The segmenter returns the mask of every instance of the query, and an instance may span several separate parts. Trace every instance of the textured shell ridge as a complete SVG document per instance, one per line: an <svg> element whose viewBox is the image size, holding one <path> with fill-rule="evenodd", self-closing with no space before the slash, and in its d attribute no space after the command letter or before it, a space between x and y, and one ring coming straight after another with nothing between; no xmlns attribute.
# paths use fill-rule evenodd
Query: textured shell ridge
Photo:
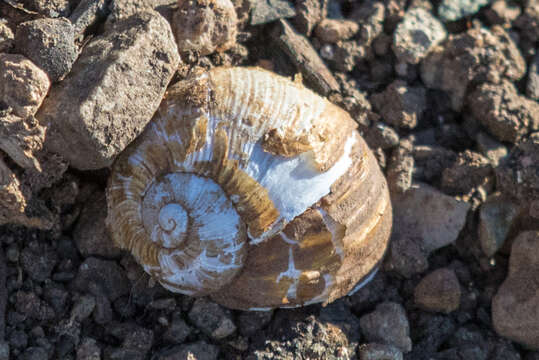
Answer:
<svg viewBox="0 0 539 360"><path fill-rule="evenodd" d="M132 252L138 262L168 290L194 296L209 295L222 305L242 309L264 309L276 307L294 307L320 302L326 303L349 292L370 274L385 252L391 220L389 198L386 185L376 161L357 132L355 123L348 114L299 84L257 68L216 68L182 81L170 88L155 117L146 130L116 161L107 191L109 211L107 222L116 243Z"/></svg>

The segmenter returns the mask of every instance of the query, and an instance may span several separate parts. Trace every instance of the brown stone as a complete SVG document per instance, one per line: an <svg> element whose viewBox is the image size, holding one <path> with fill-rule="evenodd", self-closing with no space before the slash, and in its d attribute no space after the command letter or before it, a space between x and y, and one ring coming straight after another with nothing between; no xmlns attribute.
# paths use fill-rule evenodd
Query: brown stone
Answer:
<svg viewBox="0 0 539 360"><path fill-rule="evenodd" d="M424 277L416 287L414 293L415 303L421 308L427 311L449 313L459 308L461 292L458 280L453 270L447 268L443 268L434 271Z"/></svg>

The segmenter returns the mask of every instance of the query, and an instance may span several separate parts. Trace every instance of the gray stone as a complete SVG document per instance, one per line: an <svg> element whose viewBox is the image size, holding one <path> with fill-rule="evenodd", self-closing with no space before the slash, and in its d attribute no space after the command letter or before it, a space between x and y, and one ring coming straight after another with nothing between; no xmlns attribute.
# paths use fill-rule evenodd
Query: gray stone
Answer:
<svg viewBox="0 0 539 360"><path fill-rule="evenodd" d="M504 244L510 229L520 212L520 206L509 198L504 196L500 193L496 193L489 196L485 202L481 206L479 214L479 240L484 254L488 257L493 256Z"/></svg>
<svg viewBox="0 0 539 360"><path fill-rule="evenodd" d="M418 284L414 291L414 298L415 302L420 308L428 311L437 312L449 313L457 309L460 305L461 291L459 282L454 271L448 268L442 268L434 271L425 276Z"/></svg>
<svg viewBox="0 0 539 360"><path fill-rule="evenodd" d="M50 18L29 21L19 24L15 36L15 43L16 51L26 56L47 73L52 83L56 82L64 78L66 74L70 71L78 55L78 49L74 42L74 30L70 21L63 18L54 19Z"/></svg>
<svg viewBox="0 0 539 360"><path fill-rule="evenodd" d="M178 0L111 0L107 2L110 13L107 18L106 28L110 27L114 23L136 14L138 12L150 10L154 10L158 12L170 22L171 20L173 11L177 8Z"/></svg>
<svg viewBox="0 0 539 360"><path fill-rule="evenodd" d="M24 118L35 114L47 94L50 86L50 82L46 73L39 68L31 61L22 55L10 54L0 54L0 102L5 106L11 108L14 115Z"/></svg>
<svg viewBox="0 0 539 360"><path fill-rule="evenodd" d="M477 146L479 150L484 156L488 158L493 166L498 166L501 160L502 160L507 156L508 152L507 147L502 144L494 139L484 132L480 131L476 137Z"/></svg>
<svg viewBox="0 0 539 360"><path fill-rule="evenodd" d="M392 194L401 194L408 190L412 184L412 177L414 169L414 157L412 156L413 144L406 139L405 139L400 142L399 146L393 149L389 162L387 172L387 178L389 189Z"/></svg>
<svg viewBox="0 0 539 360"><path fill-rule="evenodd" d="M443 0L440 4L438 8L438 15L444 22L453 21L457 20L463 17L472 15L476 13L480 8L490 3L490 0Z"/></svg>
<svg viewBox="0 0 539 360"><path fill-rule="evenodd" d="M238 323L239 331L242 335L247 336L251 336L255 334L264 327L271 321L273 315L273 311L244 311L239 315L238 319Z"/></svg>
<svg viewBox="0 0 539 360"><path fill-rule="evenodd" d="M409 334L409 323L404 308L399 303L386 302L377 306L375 311L362 316L360 319L360 325L362 333L369 342L373 342L392 345L396 347L403 352L410 352L412 348L412 343Z"/></svg>
<svg viewBox="0 0 539 360"><path fill-rule="evenodd" d="M105 18L107 14L107 10L108 0L81 0L69 18L73 25L75 38L82 38L87 29L95 24L100 20Z"/></svg>
<svg viewBox="0 0 539 360"><path fill-rule="evenodd" d="M233 321L232 316L229 310L223 308L217 304L200 297L194 303L188 315L190 321L198 327L203 332L207 335L217 340L223 339L232 334L236 331L236 326Z"/></svg>
<svg viewBox="0 0 539 360"><path fill-rule="evenodd" d="M295 2L296 4L296 8L297 14L293 22L296 29L301 33L306 36L310 36L312 31L321 19L325 18L327 12L325 0L299 0Z"/></svg>
<svg viewBox="0 0 539 360"><path fill-rule="evenodd" d="M22 250L20 258L22 268L33 280L42 282L50 278L52 270L58 261L57 253L50 247L42 243L38 243L37 241L33 241L26 247Z"/></svg>
<svg viewBox="0 0 539 360"><path fill-rule="evenodd" d="M0 360L9 360L10 358L10 348L8 343L2 340L0 340Z"/></svg>
<svg viewBox="0 0 539 360"><path fill-rule="evenodd" d="M268 23L280 19L292 17L296 16L296 12L293 5L289 1L285 0L266 0L264 1L250 0L252 9L251 16L251 25L258 25Z"/></svg>
<svg viewBox="0 0 539 360"><path fill-rule="evenodd" d="M426 93L426 89L420 86L408 86L404 80L394 80L383 92L376 94L371 97L371 101L373 105L386 122L397 127L410 129L415 128L423 113L427 108Z"/></svg>
<svg viewBox="0 0 539 360"><path fill-rule="evenodd" d="M212 344L209 344L203 341L199 341L194 343L181 345L172 347L161 352L154 358L157 360L171 360L182 359L205 360L217 360L219 353L219 347Z"/></svg>
<svg viewBox="0 0 539 360"><path fill-rule="evenodd" d="M427 260L428 254L455 241L466 222L467 213L470 208L470 204L457 200L450 196L446 195L426 184L418 183L401 195L391 197L394 211L394 219L392 240L385 265L387 269L396 271L403 276L409 277L416 273L426 270L428 265Z"/></svg>
<svg viewBox="0 0 539 360"><path fill-rule="evenodd" d="M129 293L130 287L130 283L124 271L116 262L98 259L99 258L89 257L79 267L78 273L76 277L73 281L73 285L78 291L85 292L89 292L95 295L95 292L92 287L99 289L102 294L112 301L121 296Z"/></svg>
<svg viewBox="0 0 539 360"><path fill-rule="evenodd" d="M96 305L96 301L94 296L90 295L84 295L80 297L75 302L71 311L71 319L81 322L92 314Z"/></svg>
<svg viewBox="0 0 539 360"><path fill-rule="evenodd" d="M37 12L50 18L65 17L69 16L71 6L74 2L74 0L23 0L26 9Z"/></svg>
<svg viewBox="0 0 539 360"><path fill-rule="evenodd" d="M116 258L121 254L121 250L116 246L110 237L105 223L106 213L104 210L107 206L104 192L100 192L93 195L86 203L81 213L73 232L73 237L78 249L83 257L96 256L101 256L107 258Z"/></svg>
<svg viewBox="0 0 539 360"><path fill-rule="evenodd" d="M185 340L192 332L191 328L182 318L180 313L175 312L171 318L171 322L169 326L163 334L162 339L167 342L175 344L182 344Z"/></svg>
<svg viewBox="0 0 539 360"><path fill-rule="evenodd" d="M19 359L24 360L48 360L48 356L47 352L44 348L32 346L32 347L27 348L24 352L19 358Z"/></svg>
<svg viewBox="0 0 539 360"><path fill-rule="evenodd" d="M526 88L526 95L531 99L539 101L539 53L537 53L530 64L528 72L528 76Z"/></svg>
<svg viewBox="0 0 539 360"><path fill-rule="evenodd" d="M539 263L539 231L528 231L520 233L513 243L509 263L509 271L507 277L498 290L492 301L492 320L495 331L500 335L535 350L539 350L539 317L537 313L539 306Z"/></svg>
<svg viewBox="0 0 539 360"><path fill-rule="evenodd" d="M162 16L152 11L138 13L115 24L109 31L91 41L84 49L69 76L53 88L37 115L41 122L50 124L46 145L48 149L61 155L74 167L83 170L102 168L111 164L114 159L144 128L157 108L168 84L178 65L179 57L170 26Z"/></svg>
<svg viewBox="0 0 539 360"><path fill-rule="evenodd" d="M454 195L465 194L469 194L473 192L480 186L488 186L494 182L494 175L491 164L488 159L478 153L466 149L464 152L459 153L455 161L442 171L441 186L442 190L446 193Z"/></svg>
<svg viewBox="0 0 539 360"><path fill-rule="evenodd" d="M441 42L446 38L447 33L442 23L437 20L431 13L421 8L414 8L406 13L403 19L399 24L394 32L393 47L393 51L400 62L404 62L416 64L425 57L432 48Z"/></svg>
<svg viewBox="0 0 539 360"><path fill-rule="evenodd" d="M392 345L372 343L361 345L358 350L359 360L402 360L403 356L402 352L396 347Z"/></svg>
<svg viewBox="0 0 539 360"><path fill-rule="evenodd" d="M101 360L101 350L96 341L92 338L86 337L88 338L83 338L81 342L78 346L76 352L76 360Z"/></svg>

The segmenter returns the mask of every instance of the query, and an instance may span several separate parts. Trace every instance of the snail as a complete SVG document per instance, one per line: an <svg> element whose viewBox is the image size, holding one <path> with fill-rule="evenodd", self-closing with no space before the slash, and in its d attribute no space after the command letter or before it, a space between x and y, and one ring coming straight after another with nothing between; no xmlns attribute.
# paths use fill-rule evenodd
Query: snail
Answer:
<svg viewBox="0 0 539 360"><path fill-rule="evenodd" d="M154 117L143 132L115 161L106 191L108 208L107 225L114 242L122 248L128 249L147 272L169 290L193 296L210 296L213 301L230 308L246 310L262 310L280 307L296 307L321 302L325 304L350 293L371 279L385 253L391 229L392 213L386 181L373 155L356 129L356 125L347 112L307 89L301 84L259 68L218 67L192 76L170 87Z"/></svg>

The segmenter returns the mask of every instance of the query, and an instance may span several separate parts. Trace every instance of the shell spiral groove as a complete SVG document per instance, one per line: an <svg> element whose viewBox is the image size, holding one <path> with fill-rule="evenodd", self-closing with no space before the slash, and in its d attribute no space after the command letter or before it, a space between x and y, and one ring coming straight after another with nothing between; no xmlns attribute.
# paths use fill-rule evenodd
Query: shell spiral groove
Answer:
<svg viewBox="0 0 539 360"><path fill-rule="evenodd" d="M206 73L191 77L171 87L151 123L116 161L107 190L108 213L107 224L115 243L131 252L144 269L169 290L195 296L209 295L216 301L228 307L240 309L260 309L298 306L319 302L327 303L347 294L370 278L380 262L386 249L391 227L391 207L386 183L374 157L355 129L356 125L346 112L297 83L258 68L215 68Z"/></svg>

